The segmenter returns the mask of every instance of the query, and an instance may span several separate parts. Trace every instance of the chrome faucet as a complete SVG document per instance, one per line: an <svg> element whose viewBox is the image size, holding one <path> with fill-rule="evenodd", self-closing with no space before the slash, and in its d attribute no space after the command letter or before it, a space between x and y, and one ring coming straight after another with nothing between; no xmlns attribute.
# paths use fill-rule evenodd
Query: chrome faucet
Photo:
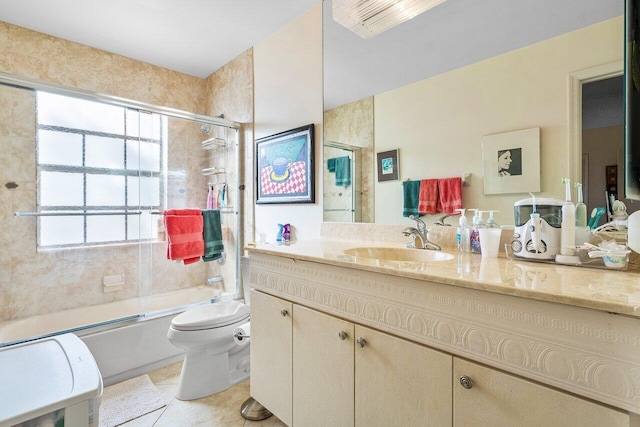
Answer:
<svg viewBox="0 0 640 427"><path fill-rule="evenodd" d="M411 248L424 249L437 250L441 250L440 246L432 242L428 238L428 232L425 223L419 218L411 215L408 217L416 222L416 227L408 227L402 230L403 235L408 236L412 236L412 240L405 245L406 247Z"/></svg>

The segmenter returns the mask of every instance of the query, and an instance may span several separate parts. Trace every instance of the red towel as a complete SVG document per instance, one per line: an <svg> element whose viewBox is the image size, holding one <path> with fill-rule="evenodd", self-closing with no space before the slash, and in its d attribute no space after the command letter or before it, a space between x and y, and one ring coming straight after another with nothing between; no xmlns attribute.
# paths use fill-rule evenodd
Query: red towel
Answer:
<svg viewBox="0 0 640 427"><path fill-rule="evenodd" d="M456 213L455 209L459 209L463 208L462 197L462 181L461 177L441 179L438 180L438 198L437 211L449 214L454 214Z"/></svg>
<svg viewBox="0 0 640 427"><path fill-rule="evenodd" d="M167 241L167 259L174 260L182 260L185 265L197 262L204 253L205 245L203 235L203 218L201 210L197 209L177 209L164 211L164 218Z"/></svg>
<svg viewBox="0 0 640 427"><path fill-rule="evenodd" d="M420 184L418 210L420 214L434 214L437 212L438 192L438 179L424 179L420 181Z"/></svg>

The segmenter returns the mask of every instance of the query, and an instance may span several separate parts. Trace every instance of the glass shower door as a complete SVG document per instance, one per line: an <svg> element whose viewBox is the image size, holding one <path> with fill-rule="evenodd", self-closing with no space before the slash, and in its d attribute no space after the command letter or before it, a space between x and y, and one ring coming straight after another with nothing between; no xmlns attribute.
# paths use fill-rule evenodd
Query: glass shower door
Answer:
<svg viewBox="0 0 640 427"><path fill-rule="evenodd" d="M338 144L332 144L325 142L323 152L324 157L323 180L324 184L323 205L323 217L324 221L333 222L352 222L356 221L356 199L354 174L356 170L356 154L359 152L355 149L345 147Z"/></svg>

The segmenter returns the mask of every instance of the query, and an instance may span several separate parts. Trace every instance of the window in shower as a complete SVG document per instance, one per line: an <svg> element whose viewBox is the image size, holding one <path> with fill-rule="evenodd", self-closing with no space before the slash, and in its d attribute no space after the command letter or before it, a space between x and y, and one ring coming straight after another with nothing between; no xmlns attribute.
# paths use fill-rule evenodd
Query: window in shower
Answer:
<svg viewBox="0 0 640 427"><path fill-rule="evenodd" d="M163 141L167 134L166 123L162 116L104 103L37 91L37 147L39 224L37 245L42 248L101 245L153 239L157 236L157 221L152 219L151 213L160 209L162 197L162 165Z"/></svg>

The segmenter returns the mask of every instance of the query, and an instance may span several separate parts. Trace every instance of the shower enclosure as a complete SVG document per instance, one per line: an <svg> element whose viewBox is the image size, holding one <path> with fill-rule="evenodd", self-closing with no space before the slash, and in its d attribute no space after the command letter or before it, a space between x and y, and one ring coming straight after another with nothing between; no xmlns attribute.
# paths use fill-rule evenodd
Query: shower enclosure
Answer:
<svg viewBox="0 0 640 427"><path fill-rule="evenodd" d="M191 305L239 297L241 288L239 269L240 246L239 137L239 125L232 121L155 106L0 73L0 239L0 346L62 332L78 331L98 325L119 325L182 310ZM222 220L224 255L220 260L184 265L180 262L167 260L163 213L164 209L205 208L212 189Z"/></svg>

